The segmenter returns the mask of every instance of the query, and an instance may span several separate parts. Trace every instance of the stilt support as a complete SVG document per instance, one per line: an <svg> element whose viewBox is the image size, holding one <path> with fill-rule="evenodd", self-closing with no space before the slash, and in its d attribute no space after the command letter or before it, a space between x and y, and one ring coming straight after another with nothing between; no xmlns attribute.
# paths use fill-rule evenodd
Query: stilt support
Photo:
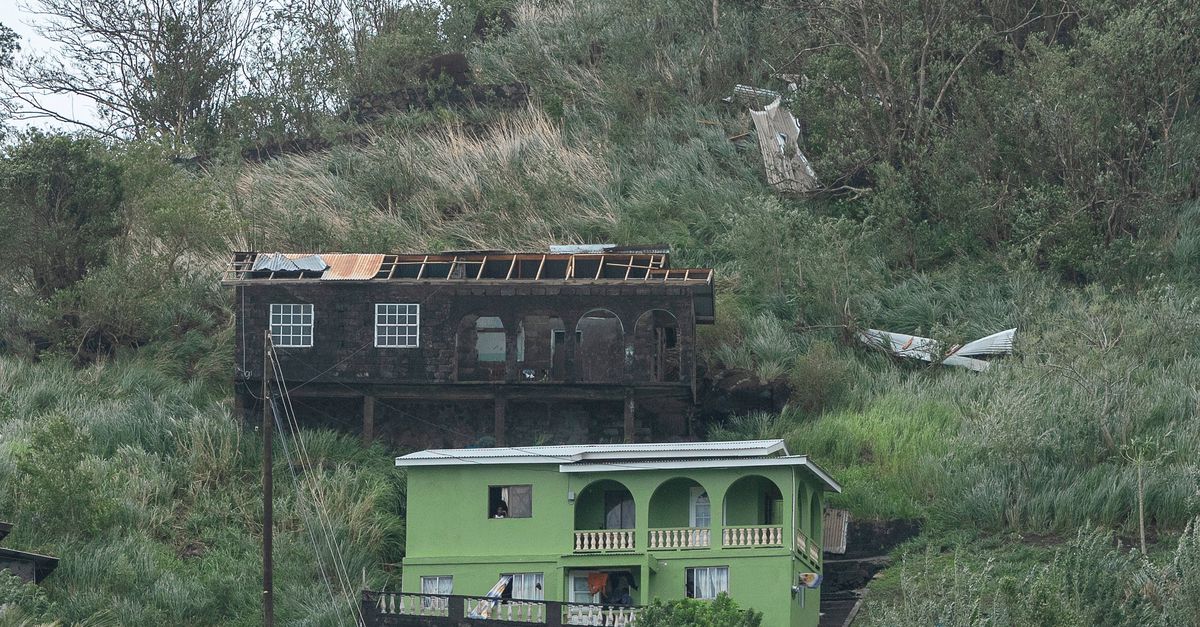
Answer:
<svg viewBox="0 0 1200 627"><path fill-rule="evenodd" d="M369 446L374 439L374 433L375 397L370 395L365 395L363 398L362 421L363 419L362 430L363 446Z"/></svg>

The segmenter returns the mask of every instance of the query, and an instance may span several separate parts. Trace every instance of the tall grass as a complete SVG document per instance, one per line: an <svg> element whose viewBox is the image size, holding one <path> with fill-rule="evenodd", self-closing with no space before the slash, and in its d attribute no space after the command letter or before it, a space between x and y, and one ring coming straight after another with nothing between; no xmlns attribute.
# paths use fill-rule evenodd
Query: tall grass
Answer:
<svg viewBox="0 0 1200 627"><path fill-rule="evenodd" d="M76 370L68 365L38 364L0 358L0 392L6 400L0 419L0 510L16 524L8 545L61 556L60 568L43 585L54 604L45 617L71 622L106 619L122 625L195 624L255 624L259 599L260 450L255 438L245 438L221 397L188 384L161 379L153 361L128 360ZM365 573L368 581L380 586L388 577L378 564L397 561L403 546L398 492L387 452L379 448L364 450L355 438L320 431L303 433L315 464L297 470L302 494L294 493L285 461L276 464L276 553L279 617L290 623L339 624L347 620L346 598L331 599L320 576L308 532L319 516L328 518L356 587ZM97 477L96 492L88 502L111 511L96 528L78 526L64 532L35 522L46 504L32 500L14 460L30 447L31 437L51 415L63 416L83 432L87 445L76 460L47 458L44 463L60 465L66 475Z"/></svg>

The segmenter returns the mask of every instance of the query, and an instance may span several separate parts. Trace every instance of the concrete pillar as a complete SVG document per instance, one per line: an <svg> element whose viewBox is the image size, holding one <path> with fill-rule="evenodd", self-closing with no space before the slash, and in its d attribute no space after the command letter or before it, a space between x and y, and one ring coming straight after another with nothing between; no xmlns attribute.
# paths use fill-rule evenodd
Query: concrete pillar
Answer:
<svg viewBox="0 0 1200 627"><path fill-rule="evenodd" d="M631 443L635 442L636 436L635 413L635 401L632 388L625 390L624 409L624 442Z"/></svg>
<svg viewBox="0 0 1200 627"><path fill-rule="evenodd" d="M362 436L364 446L369 446L374 438L375 397L370 395L364 395L363 400L362 419L363 423L362 428Z"/></svg>
<svg viewBox="0 0 1200 627"><path fill-rule="evenodd" d="M507 399L501 392L497 392L494 398L494 437L497 446L506 446L506 421Z"/></svg>

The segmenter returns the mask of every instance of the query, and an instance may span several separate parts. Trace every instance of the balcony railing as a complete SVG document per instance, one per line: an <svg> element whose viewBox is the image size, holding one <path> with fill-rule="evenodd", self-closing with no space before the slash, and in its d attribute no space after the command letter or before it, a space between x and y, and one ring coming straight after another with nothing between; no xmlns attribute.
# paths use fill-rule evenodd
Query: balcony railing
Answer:
<svg viewBox="0 0 1200 627"><path fill-rule="evenodd" d="M586 530L574 532L574 552L581 553L618 551L629 551L635 549L635 529L615 529L613 530Z"/></svg>
<svg viewBox="0 0 1200 627"><path fill-rule="evenodd" d="M420 594L393 592L363 591L362 611L366 627L402 625L444 625L448 627L460 627L464 625L484 625L496 620L500 624L523 623L553 627L572 625L584 625L602 627L633 627L642 608L637 606L628 606L540 601L508 600L477 596Z"/></svg>
<svg viewBox="0 0 1200 627"><path fill-rule="evenodd" d="M802 531L797 528L796 535L795 552L801 555L806 556L815 564L819 565L820 561L822 548L813 541Z"/></svg>
<svg viewBox="0 0 1200 627"><path fill-rule="evenodd" d="M708 548L711 543L711 529L703 528L688 527L684 528L667 528L649 529L649 549L665 550L699 548Z"/></svg>
<svg viewBox="0 0 1200 627"><path fill-rule="evenodd" d="M733 548L758 547L778 547L783 545L783 526L767 526L757 525L755 526L747 526L727 527L723 529L722 538L722 546Z"/></svg>

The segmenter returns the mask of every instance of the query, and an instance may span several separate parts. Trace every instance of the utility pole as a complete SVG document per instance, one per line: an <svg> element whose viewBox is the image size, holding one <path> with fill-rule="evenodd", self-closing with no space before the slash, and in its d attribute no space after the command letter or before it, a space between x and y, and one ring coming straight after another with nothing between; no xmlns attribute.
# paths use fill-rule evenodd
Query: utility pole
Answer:
<svg viewBox="0 0 1200 627"><path fill-rule="evenodd" d="M262 391L263 405L263 420L262 425L263 447L263 557L262 599L263 605L263 627L273 627L274 620L273 603L272 561L273 527L273 417L270 386L273 379L272 344L270 330L264 331L264 366Z"/></svg>

